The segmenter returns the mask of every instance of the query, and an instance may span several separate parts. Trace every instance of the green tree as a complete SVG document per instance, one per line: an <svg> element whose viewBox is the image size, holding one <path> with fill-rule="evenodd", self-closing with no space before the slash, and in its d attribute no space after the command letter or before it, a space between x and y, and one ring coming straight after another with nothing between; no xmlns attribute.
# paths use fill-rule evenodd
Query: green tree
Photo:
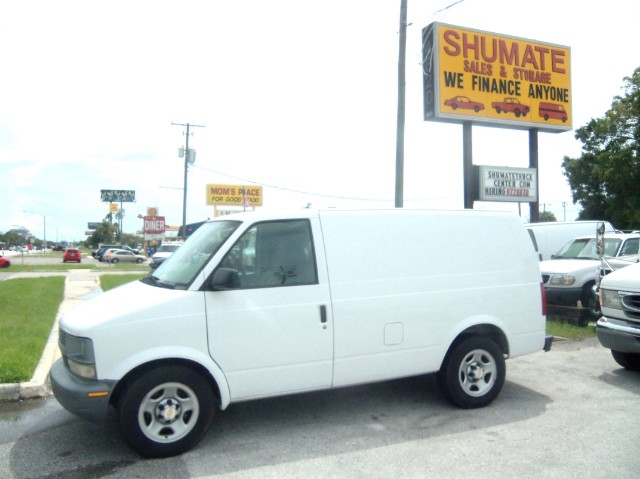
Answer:
<svg viewBox="0 0 640 479"><path fill-rule="evenodd" d="M573 203L580 203L582 210L577 218L581 220L594 219L611 221L618 229L638 229L640 225L640 68L637 68L631 77L624 77L624 96L615 96L611 107L602 118L592 120L577 130L575 135L583 144L581 157L575 158L564 157L562 165L572 191Z"/></svg>
<svg viewBox="0 0 640 479"><path fill-rule="evenodd" d="M94 248L98 247L101 244L115 244L115 240L117 228L114 224L104 219L97 227L92 235L87 242Z"/></svg>
<svg viewBox="0 0 640 479"><path fill-rule="evenodd" d="M136 235L132 234L123 233L121 243L129 246L134 249L137 249L139 244L141 244L143 241L141 237Z"/></svg>
<svg viewBox="0 0 640 479"><path fill-rule="evenodd" d="M20 245L24 243L24 239L17 233L14 231L10 231L6 233L5 233L2 239L5 243L7 248L11 245Z"/></svg>
<svg viewBox="0 0 640 479"><path fill-rule="evenodd" d="M539 217L539 221L542 222L553 222L557 221L557 220L555 216L552 212L548 211L544 211L540 213Z"/></svg>

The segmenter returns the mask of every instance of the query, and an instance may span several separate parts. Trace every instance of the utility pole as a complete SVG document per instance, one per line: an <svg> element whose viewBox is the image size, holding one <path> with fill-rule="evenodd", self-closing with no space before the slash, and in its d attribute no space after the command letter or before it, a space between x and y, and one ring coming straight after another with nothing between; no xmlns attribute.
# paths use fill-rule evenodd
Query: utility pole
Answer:
<svg viewBox="0 0 640 479"><path fill-rule="evenodd" d="M189 161L191 157L189 147L189 143L190 127L205 127L202 125L195 125L187 123L185 124L181 124L172 122L172 125L177 126L181 126L186 127L185 153L184 156L184 174L183 197L183 208L182 231L182 239L185 240L186 238L186 222L187 200L187 177Z"/></svg>

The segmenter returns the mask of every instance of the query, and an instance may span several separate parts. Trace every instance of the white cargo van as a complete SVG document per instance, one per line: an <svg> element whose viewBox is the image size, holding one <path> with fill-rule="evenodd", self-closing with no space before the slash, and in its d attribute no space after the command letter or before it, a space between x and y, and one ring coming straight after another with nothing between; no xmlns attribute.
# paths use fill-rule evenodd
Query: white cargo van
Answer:
<svg viewBox="0 0 640 479"><path fill-rule="evenodd" d="M530 240L518 217L507 213L398 210L382 211L298 211L291 213L250 212L220 217L201 226L170 258L144 279L101 294L66 313L59 323L61 358L51 369L52 388L58 401L72 413L97 422L104 421L108 407L114 406L126 442L143 456L160 457L183 453L205 434L217 409L225 410L230 403L273 396L312 391L437 372L442 392L452 403L465 408L485 407L500 393L505 377L505 359L550 348L552 339L545 335L545 302L538 262Z"/></svg>
<svg viewBox="0 0 640 479"><path fill-rule="evenodd" d="M571 240L575 238L590 235L595 236L599 225L604 224L606 233L612 233L616 231L610 222L594 221L575 221L571 222L550 222L532 223L525 225L541 261L549 260L564 246Z"/></svg>

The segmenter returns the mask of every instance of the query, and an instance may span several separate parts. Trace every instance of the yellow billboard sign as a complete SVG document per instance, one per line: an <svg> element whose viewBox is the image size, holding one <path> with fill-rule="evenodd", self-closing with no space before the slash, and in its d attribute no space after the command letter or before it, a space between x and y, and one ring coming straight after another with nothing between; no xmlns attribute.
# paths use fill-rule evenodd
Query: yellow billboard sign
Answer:
<svg viewBox="0 0 640 479"><path fill-rule="evenodd" d="M488 123L497 126L528 129L537 128L543 131L566 131L572 129L571 102L570 48L562 46L470 29L435 22L423 29L424 120Z"/></svg>
<svg viewBox="0 0 640 479"><path fill-rule="evenodd" d="M263 195L262 186L248 185L206 184L206 205L231 205L249 207L262 206L262 201Z"/></svg>

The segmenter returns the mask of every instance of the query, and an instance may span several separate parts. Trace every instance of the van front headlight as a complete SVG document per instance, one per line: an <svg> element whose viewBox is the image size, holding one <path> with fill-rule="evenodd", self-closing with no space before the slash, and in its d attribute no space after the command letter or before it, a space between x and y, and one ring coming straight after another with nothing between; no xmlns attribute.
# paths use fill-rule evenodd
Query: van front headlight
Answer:
<svg viewBox="0 0 640 479"><path fill-rule="evenodd" d="M93 344L91 339L71 335L64 332L60 331L59 343L65 362L70 370L78 376L89 379L97 379L95 364L95 358Z"/></svg>
<svg viewBox="0 0 640 479"><path fill-rule="evenodd" d="M617 290L609 290L600 288L600 303L602 307L622 310L622 305L620 301L619 295Z"/></svg>
<svg viewBox="0 0 640 479"><path fill-rule="evenodd" d="M570 286L575 283L575 276L568 274L551 274L549 280L549 284L555 285Z"/></svg>

